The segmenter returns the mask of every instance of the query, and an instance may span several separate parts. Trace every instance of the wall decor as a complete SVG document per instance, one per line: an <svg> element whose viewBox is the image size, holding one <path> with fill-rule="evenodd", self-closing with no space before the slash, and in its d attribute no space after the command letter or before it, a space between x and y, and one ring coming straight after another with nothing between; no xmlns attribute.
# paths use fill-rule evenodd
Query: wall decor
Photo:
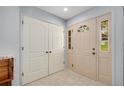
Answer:
<svg viewBox="0 0 124 93"><path fill-rule="evenodd" d="M82 32L89 31L89 27L87 25L83 25L79 27L77 31L80 32Z"/></svg>

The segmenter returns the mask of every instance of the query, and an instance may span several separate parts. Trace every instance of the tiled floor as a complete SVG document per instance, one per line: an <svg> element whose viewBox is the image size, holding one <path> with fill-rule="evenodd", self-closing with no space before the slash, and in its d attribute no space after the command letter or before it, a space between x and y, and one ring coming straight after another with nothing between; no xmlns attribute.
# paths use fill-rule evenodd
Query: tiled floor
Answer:
<svg viewBox="0 0 124 93"><path fill-rule="evenodd" d="M26 85L28 86L104 86L105 84L100 83L102 82L95 81L84 76L78 74L70 70L63 70L65 71L61 71L56 73L44 78L40 79L29 84Z"/></svg>

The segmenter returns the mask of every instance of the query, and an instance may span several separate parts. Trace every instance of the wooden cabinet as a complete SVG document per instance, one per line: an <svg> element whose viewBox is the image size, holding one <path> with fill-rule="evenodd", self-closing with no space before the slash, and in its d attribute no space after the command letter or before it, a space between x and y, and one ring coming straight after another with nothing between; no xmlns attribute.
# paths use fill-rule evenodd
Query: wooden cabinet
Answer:
<svg viewBox="0 0 124 93"><path fill-rule="evenodd" d="M0 86L11 86L11 82L13 78L13 58L0 58Z"/></svg>

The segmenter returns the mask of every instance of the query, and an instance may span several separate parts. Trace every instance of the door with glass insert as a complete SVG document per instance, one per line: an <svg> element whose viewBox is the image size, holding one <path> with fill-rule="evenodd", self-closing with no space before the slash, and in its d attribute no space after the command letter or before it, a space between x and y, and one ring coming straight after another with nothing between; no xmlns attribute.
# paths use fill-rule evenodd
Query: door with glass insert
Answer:
<svg viewBox="0 0 124 93"><path fill-rule="evenodd" d="M80 23L76 25L76 26L73 33L73 45L72 43L73 47L73 61L76 67L75 66L75 70L78 74L79 73L88 77L96 80L97 78L97 53L96 49L97 51L96 38L96 18L94 18L89 20L88 20Z"/></svg>
<svg viewBox="0 0 124 93"><path fill-rule="evenodd" d="M111 55L112 57L111 48L111 13L107 13L109 14L106 14L102 16L97 17L97 23L98 37L99 37L98 42L99 50L98 48L99 53L98 58L98 68L99 66L98 73L99 71L98 76L99 80L108 84L111 84L112 80L112 60Z"/></svg>

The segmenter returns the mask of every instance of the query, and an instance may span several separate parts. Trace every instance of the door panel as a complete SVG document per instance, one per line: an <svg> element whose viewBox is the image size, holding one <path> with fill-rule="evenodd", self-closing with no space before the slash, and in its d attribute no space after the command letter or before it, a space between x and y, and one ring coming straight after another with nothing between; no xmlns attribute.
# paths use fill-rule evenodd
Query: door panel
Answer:
<svg viewBox="0 0 124 93"><path fill-rule="evenodd" d="M73 33L73 45L74 49L73 50L73 61L76 66L75 71L81 74L96 80L97 76L96 78L97 74L96 76L97 72L95 71L97 71L96 50L96 19L94 18L95 19L91 19L76 25ZM89 29L89 30L82 32L84 31L80 32L78 30L78 28L82 27L80 26L84 26L84 25L88 27ZM94 51L95 55L92 54ZM95 48L95 50L92 49Z"/></svg>
<svg viewBox="0 0 124 93"><path fill-rule="evenodd" d="M111 54L112 56L111 51L111 13L107 13L109 14L106 14L102 16L97 17L97 21L98 25L97 23L98 34L99 40L98 38L99 53L98 60L99 58L98 63L99 61L98 65L99 63L99 80L103 82L111 85L112 81L112 66L111 68L112 64L112 60L111 56L112 58ZM106 40L108 43L108 50L103 50L99 49L101 48L100 44L101 46L101 42L105 42ZM102 30L101 26L102 28L102 22L104 22L107 21L108 23L107 27L106 28L105 30L105 26L103 30L104 33L101 33L101 28ZM107 39L105 39L104 40L105 36L104 34L106 31L107 28L108 33L107 31L108 34L106 36ZM103 35L101 37L100 33L101 34ZM103 38L103 39L102 41L101 38Z"/></svg>
<svg viewBox="0 0 124 93"><path fill-rule="evenodd" d="M48 33L48 24L29 17L24 17L23 35L24 36L23 39L23 44L24 48L23 55L23 66L22 70L24 74L24 76L22 78L22 84L25 84L33 81L43 77L47 75L48 75L48 54L46 54L46 49L48 49L48 35L47 37Z"/></svg>
<svg viewBox="0 0 124 93"><path fill-rule="evenodd" d="M73 45L72 47L73 37L72 39L73 35L73 29L75 28L71 27L68 29L67 35L68 39L67 37L67 42L68 54L67 53L68 66L71 70L73 70L75 66L73 62L74 61L73 58Z"/></svg>
<svg viewBox="0 0 124 93"><path fill-rule="evenodd" d="M63 56L64 52L64 40L63 42L64 38L62 37L64 37L62 28L58 26L51 24L49 24L49 51L51 51L51 53L49 53L49 74L51 74L64 69L64 63L63 65L64 59L64 54Z"/></svg>

